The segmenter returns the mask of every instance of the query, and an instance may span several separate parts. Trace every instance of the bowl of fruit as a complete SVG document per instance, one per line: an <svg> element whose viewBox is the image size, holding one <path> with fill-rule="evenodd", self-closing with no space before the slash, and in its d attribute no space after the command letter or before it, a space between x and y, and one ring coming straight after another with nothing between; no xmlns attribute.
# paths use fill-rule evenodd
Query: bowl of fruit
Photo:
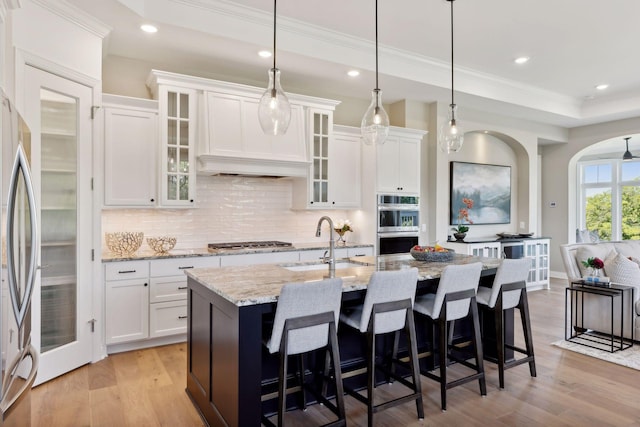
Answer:
<svg viewBox="0 0 640 427"><path fill-rule="evenodd" d="M416 245L411 248L410 253L414 259L421 261L433 261L440 262L449 261L454 258L455 251L451 249L447 249L437 244L434 246L422 246Z"/></svg>

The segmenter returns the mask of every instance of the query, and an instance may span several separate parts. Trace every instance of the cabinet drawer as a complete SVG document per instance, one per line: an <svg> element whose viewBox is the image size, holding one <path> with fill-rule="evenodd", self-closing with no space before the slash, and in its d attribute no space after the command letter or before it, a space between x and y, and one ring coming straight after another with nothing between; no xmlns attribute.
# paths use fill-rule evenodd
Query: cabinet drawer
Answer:
<svg viewBox="0 0 640 427"><path fill-rule="evenodd" d="M181 276L173 276L158 278L150 278L150 303L155 303L180 300L186 300L187 294L187 278L185 274Z"/></svg>
<svg viewBox="0 0 640 427"><path fill-rule="evenodd" d="M205 256L201 257L178 258L155 260L150 261L150 277L176 276L184 275L184 271L192 268L196 268L219 267L220 264L219 257L211 256Z"/></svg>
<svg viewBox="0 0 640 427"><path fill-rule="evenodd" d="M149 261L126 261L124 262L114 262L105 264L105 277L106 281L135 279L146 278L149 276Z"/></svg>
<svg viewBox="0 0 640 427"><path fill-rule="evenodd" d="M177 302L166 302L150 304L150 337L158 337L186 333L187 329L187 301L179 301Z"/></svg>

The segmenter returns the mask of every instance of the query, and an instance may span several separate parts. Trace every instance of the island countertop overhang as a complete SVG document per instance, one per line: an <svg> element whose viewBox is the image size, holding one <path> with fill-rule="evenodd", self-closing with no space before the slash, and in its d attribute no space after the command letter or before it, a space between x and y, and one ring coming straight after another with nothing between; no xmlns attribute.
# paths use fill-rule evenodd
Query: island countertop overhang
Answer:
<svg viewBox="0 0 640 427"><path fill-rule="evenodd" d="M186 271L186 275L238 307L243 306L275 302L284 283L309 282L322 280L328 273L328 268L308 271L292 271L286 268L295 265L304 265L310 263L284 263L282 264L268 264L260 265L194 269ZM337 269L335 276L343 279L343 292L355 291L365 289L373 272L378 271L417 267L419 280L437 279L446 265L474 263L479 261L483 263L483 272L494 272L502 260L494 258L483 258L456 254L452 260L447 262L427 262L414 260L408 253L403 255L362 256L348 258L348 262L362 265Z"/></svg>

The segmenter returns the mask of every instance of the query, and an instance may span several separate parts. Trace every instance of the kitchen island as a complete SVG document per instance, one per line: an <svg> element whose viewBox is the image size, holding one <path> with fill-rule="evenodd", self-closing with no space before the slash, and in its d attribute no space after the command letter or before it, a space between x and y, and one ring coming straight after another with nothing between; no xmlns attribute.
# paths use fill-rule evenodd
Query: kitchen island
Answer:
<svg viewBox="0 0 640 427"><path fill-rule="evenodd" d="M295 263L209 269L196 269L188 271L188 345L187 392L206 422L213 426L260 426L262 384L274 379L263 368L263 324L275 310L277 299L283 284L294 282L311 282L321 280L328 272L328 267L311 264ZM434 292L442 269L450 264L464 264L479 261L483 263L482 280L490 283L501 260L457 255L450 262L417 262L409 254L374 257L354 257L347 260L343 269L339 264L336 269L336 277L343 278L343 304L362 299L371 275L375 270L394 270L416 266L419 271L418 293Z"/></svg>

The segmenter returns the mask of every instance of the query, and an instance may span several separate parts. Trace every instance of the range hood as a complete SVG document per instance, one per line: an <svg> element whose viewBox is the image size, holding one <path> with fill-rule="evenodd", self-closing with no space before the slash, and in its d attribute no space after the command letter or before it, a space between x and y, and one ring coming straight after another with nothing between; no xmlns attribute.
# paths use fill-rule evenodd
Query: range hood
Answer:
<svg viewBox="0 0 640 427"><path fill-rule="evenodd" d="M203 154L198 156L198 173L209 175L226 175L249 176L272 177L276 178L283 177L299 177L306 178L309 170L310 162L306 161L277 159L249 157L229 156L210 154Z"/></svg>

